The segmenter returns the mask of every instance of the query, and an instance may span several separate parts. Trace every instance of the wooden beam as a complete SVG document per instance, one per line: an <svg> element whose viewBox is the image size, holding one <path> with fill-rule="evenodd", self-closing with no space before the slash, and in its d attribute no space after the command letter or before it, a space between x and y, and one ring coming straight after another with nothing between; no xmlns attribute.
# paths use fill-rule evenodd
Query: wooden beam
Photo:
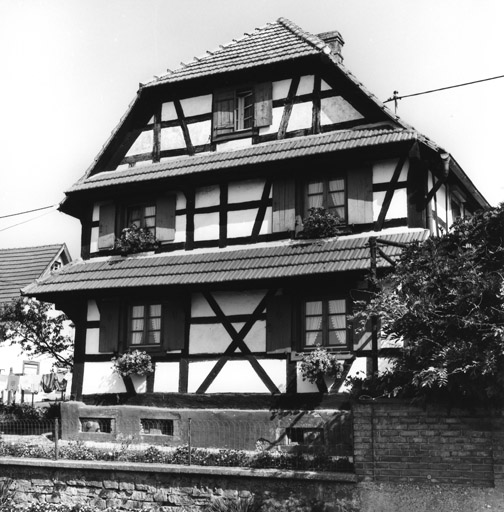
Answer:
<svg viewBox="0 0 504 512"><path fill-rule="evenodd" d="M187 149L188 155L194 155L195 152L194 147L191 141L190 134L188 128L183 111L182 106L179 99L174 99L173 101L183 134Z"/></svg>
<svg viewBox="0 0 504 512"><path fill-rule="evenodd" d="M277 135L277 139L281 139L285 138L293 106L294 101L297 91L300 80L299 76L292 78L282 117L278 131Z"/></svg>
<svg viewBox="0 0 504 512"><path fill-rule="evenodd" d="M271 205L270 204L269 197L271 192L272 184L271 180L266 180L263 190L258 210L252 231L252 243L256 243L266 214L267 207Z"/></svg>

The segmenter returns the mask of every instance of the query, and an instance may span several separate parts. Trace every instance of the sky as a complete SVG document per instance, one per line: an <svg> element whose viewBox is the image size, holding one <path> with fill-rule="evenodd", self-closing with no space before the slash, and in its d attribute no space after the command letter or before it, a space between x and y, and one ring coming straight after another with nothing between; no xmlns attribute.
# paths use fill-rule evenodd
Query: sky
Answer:
<svg viewBox="0 0 504 512"><path fill-rule="evenodd" d="M0 244L0 248L66 243L74 259L80 252L80 222L52 208L10 217L5 216L58 204L66 192L86 171L135 96L140 82L145 82L200 55L280 17L286 17L311 34L338 29L346 42L343 51L344 65L382 102L392 96L394 89L403 95L504 75L503 0L305 0L0 0ZM401 100L397 108L400 117L450 152L492 206L504 201L504 176L501 151L504 137L504 78Z"/></svg>

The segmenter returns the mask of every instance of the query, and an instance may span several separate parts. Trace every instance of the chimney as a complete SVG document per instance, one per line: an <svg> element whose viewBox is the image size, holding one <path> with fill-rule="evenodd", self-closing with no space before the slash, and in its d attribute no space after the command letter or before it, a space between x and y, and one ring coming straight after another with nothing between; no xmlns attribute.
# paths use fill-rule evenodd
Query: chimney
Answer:
<svg viewBox="0 0 504 512"><path fill-rule="evenodd" d="M338 31L331 31L322 33L316 35L325 42L329 46L331 54L336 57L339 63L343 63L343 57L341 53L341 50L344 44L344 41L341 35Z"/></svg>

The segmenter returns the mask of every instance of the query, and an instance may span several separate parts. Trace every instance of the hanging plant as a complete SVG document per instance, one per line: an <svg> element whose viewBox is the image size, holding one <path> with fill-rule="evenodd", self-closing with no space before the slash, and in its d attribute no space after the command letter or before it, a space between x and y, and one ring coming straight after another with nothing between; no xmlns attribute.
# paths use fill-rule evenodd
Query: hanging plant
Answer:
<svg viewBox="0 0 504 512"><path fill-rule="evenodd" d="M338 217L329 212L324 207L313 207L308 210L308 215L303 221L303 230L298 234L299 238L307 239L324 238L337 236L340 232L339 228L343 221Z"/></svg>
<svg viewBox="0 0 504 512"><path fill-rule="evenodd" d="M317 346L315 350L309 352L304 354L300 363L300 368L303 380L307 380L311 383L318 383L326 377L332 379L338 379L342 377L343 371L343 365L336 355L329 352L324 348Z"/></svg>
<svg viewBox="0 0 504 512"><path fill-rule="evenodd" d="M152 363L151 356L144 351L134 350L133 351L129 351L117 357L112 358L113 366L114 371L123 377L127 377L133 375L146 375L153 372L154 370Z"/></svg>
<svg viewBox="0 0 504 512"><path fill-rule="evenodd" d="M147 228L143 227L139 227L135 224L132 224L131 226L122 230L120 237L115 239L114 250L118 252L122 255L132 254L156 249L159 247L159 243L153 233Z"/></svg>

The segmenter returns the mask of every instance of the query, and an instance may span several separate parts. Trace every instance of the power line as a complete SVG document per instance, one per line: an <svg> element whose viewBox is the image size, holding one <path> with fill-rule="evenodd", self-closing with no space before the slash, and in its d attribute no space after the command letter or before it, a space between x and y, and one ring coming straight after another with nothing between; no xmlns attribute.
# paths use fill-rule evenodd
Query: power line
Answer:
<svg viewBox="0 0 504 512"><path fill-rule="evenodd" d="M485 82L502 78L504 78L504 75L501 75L492 77L458 84L439 88L429 90L411 94L399 96L398 91L394 91L393 96L383 102L386 103L394 101L397 110L397 101L406 98L427 94L446 90L475 84Z"/></svg>
<svg viewBox="0 0 504 512"><path fill-rule="evenodd" d="M0 232L2 232L17 226L27 223L40 218L53 212L45 212L40 215L37 216L15 224L4 228L0 229Z"/></svg>
<svg viewBox="0 0 504 512"><path fill-rule="evenodd" d="M49 205L51 206L47 206L30 210L28 210L16 213L0 216L0 219L16 216L43 210L55 207L56 205Z"/></svg>

